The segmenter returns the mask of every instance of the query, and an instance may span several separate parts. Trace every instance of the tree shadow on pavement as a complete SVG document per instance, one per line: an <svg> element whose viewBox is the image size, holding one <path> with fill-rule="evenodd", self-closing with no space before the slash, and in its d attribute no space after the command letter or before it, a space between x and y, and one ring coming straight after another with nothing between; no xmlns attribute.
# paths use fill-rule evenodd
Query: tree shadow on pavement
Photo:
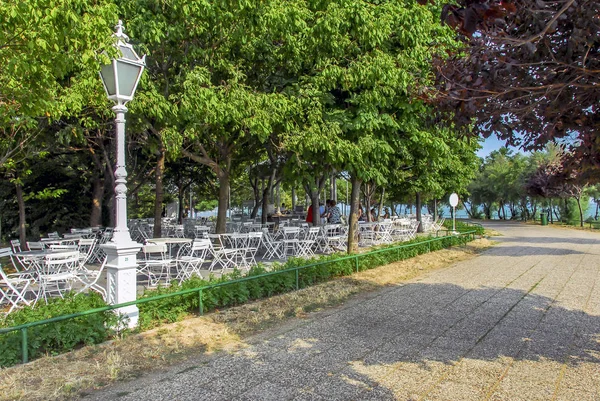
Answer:
<svg viewBox="0 0 600 401"><path fill-rule="evenodd" d="M548 247L513 245L505 245L501 247L493 248L486 252L486 255L506 257L506 256L513 257L531 256L540 255L551 255L555 256L566 255L584 254L587 253L566 248Z"/></svg>
<svg viewBox="0 0 600 401"><path fill-rule="evenodd" d="M512 289L482 288L472 290L449 284L437 285L409 284L387 296L385 301L375 299L324 319L297 331L272 339L256 347L271 347L301 377L303 372L321 372L322 384L313 386L311 391L327 398L343 393L342 399L385 399L403 394L409 398L423 390L422 386L461 363L468 367L455 368L470 380L477 380L479 369L493 369L502 361L509 359L539 364L536 369L543 371L548 363L555 367L568 361L571 366L600 363L600 316L589 315L582 311L558 305L550 298ZM478 367L469 370L470 365Z"/></svg>
<svg viewBox="0 0 600 401"><path fill-rule="evenodd" d="M547 244L560 243L580 245L600 245L600 234L598 239L583 238L559 237L507 237L508 241L512 242L523 243Z"/></svg>

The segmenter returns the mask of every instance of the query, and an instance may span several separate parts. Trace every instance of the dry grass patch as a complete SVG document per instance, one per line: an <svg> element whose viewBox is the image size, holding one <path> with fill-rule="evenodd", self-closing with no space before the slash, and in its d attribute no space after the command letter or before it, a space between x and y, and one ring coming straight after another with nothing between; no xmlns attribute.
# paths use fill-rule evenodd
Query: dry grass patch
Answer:
<svg viewBox="0 0 600 401"><path fill-rule="evenodd" d="M439 251L334 280L304 289L212 313L206 316L193 318L96 346L88 347L55 357L44 357L25 365L17 366L0 371L0 400L56 400L74 398L82 393L85 389L102 387L117 380L124 380L141 375L153 369L164 367L183 360L192 355L212 353L217 350L230 350L246 347L243 338L256 332L293 318L306 318L310 312L342 304L354 295L376 290L405 282L426 272L446 267L455 262L468 259L492 245L489 239L479 239L464 246Z"/></svg>

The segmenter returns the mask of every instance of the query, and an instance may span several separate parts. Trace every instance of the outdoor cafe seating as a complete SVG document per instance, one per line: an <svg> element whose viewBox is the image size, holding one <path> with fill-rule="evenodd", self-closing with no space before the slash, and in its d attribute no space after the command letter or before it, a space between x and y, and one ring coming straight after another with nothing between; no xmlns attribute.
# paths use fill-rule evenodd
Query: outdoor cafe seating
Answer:
<svg viewBox="0 0 600 401"><path fill-rule="evenodd" d="M216 234L214 222L204 219L187 220L183 225L166 221L159 238L152 238L154 219L143 219L131 220L129 224L132 238L142 244L137 260L138 288L151 287L170 284L172 280L183 281L195 276L202 277L212 274L223 274L237 268L246 271L258 263L269 264L274 261L284 261L290 258L309 258L316 255L345 251L349 227L344 224L330 224L314 227L300 219L290 218L264 224L254 220L244 221L227 221L227 233ZM8 313L23 305L28 305L55 297L62 297L69 291L83 292L92 290L106 296L105 277L106 257L101 245L111 240L113 229L83 228L73 229L61 236L58 232L53 232L37 241L28 241L23 250L18 240L11 241L11 248L1 249L2 275L0 285L0 302ZM371 246L415 239L419 222L412 216L395 216L391 219L371 222L359 222L359 246ZM443 218L435 220L426 215L422 219L424 227L433 233L442 227Z"/></svg>

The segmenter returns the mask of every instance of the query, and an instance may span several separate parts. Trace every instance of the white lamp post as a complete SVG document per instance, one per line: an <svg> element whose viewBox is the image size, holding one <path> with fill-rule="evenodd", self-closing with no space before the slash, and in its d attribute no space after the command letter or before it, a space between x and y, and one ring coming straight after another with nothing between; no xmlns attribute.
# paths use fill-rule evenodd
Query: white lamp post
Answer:
<svg viewBox="0 0 600 401"><path fill-rule="evenodd" d="M114 304L134 301L137 296L136 255L142 246L131 239L127 223L127 191L126 182L127 174L125 160L125 114L127 110L125 104L132 99L145 66L145 55L140 59L131 45L127 43L129 37L123 33L122 21L119 21L114 35L117 39L116 46L120 52L120 57L112 60L110 64L102 67L100 73L101 78L108 97L116 103L113 109L116 115L116 148L117 158L115 172L115 218L116 224L111 241L102 246L107 255L107 299L110 304ZM128 325L133 328L137 324L139 312L137 306L133 305L119 309L120 313L125 315L129 318Z"/></svg>

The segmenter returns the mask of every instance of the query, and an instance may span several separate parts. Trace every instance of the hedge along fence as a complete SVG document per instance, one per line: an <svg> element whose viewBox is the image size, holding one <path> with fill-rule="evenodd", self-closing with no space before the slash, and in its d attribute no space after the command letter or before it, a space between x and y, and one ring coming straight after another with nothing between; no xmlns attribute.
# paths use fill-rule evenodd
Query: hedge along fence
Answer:
<svg viewBox="0 0 600 401"><path fill-rule="evenodd" d="M34 358L46 354L56 354L69 351L79 346L96 344L108 340L119 325L117 316L109 311L136 304L139 309L139 328L144 329L160 323L176 321L189 314L197 312L201 315L208 310L237 305L253 300L304 288L336 277L345 276L448 247L465 244L477 236L477 229L453 235L416 241L399 245L383 247L364 253L345 256L331 255L321 257L308 264L305 259L292 259L284 265L275 265L270 272L260 265L253 267L245 277L238 271L220 278L205 280L195 277L180 283L147 291L137 300L125 303L80 310L61 310L71 313L45 319L26 322L28 315L35 315L36 308L27 309L14 313L18 318L10 318L16 325L0 329L0 366L11 366L21 361L25 363L29 361L30 355ZM90 306L97 306L98 294L80 295L71 297L84 308L91 302ZM63 304L60 299L49 303L50 307Z"/></svg>

